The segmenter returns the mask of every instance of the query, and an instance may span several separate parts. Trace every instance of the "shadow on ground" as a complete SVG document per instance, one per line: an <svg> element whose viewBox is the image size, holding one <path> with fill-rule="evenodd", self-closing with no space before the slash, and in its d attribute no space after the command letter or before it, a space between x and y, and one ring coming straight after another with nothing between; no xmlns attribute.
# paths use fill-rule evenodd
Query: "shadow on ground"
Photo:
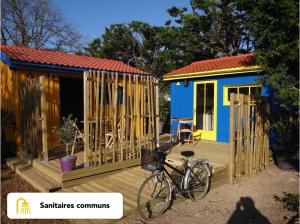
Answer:
<svg viewBox="0 0 300 224"><path fill-rule="evenodd" d="M227 222L227 224L242 224L240 223L247 224L259 223L262 224L271 224L271 223L263 214L258 211L255 207L254 201L249 197L241 197L239 201L238 201L236 205L236 209Z"/></svg>

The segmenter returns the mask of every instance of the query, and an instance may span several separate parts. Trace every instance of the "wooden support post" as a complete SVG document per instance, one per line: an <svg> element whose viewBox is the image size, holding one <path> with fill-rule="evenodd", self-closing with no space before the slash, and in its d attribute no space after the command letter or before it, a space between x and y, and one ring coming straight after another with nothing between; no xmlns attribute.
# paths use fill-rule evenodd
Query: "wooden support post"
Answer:
<svg viewBox="0 0 300 224"><path fill-rule="evenodd" d="M42 138L42 147L43 157L43 161L48 162L48 140L47 125L46 106L45 86L45 78L46 77L42 76L40 78L40 83L41 101L41 116Z"/></svg>
<svg viewBox="0 0 300 224"><path fill-rule="evenodd" d="M126 86L126 74L123 73L123 93L122 100L121 117L121 137L121 153L120 160L123 161L124 159L124 143L126 143L126 141L124 141L125 137L125 132L126 118L125 120L126 112ZM125 152L126 150L126 145L125 147Z"/></svg>
<svg viewBox="0 0 300 224"><path fill-rule="evenodd" d="M94 146L95 153L94 154L94 165L96 165L96 155L100 155L99 150L100 152L100 147L98 145L102 146L101 145L101 139L99 144L99 135L101 135L101 133L99 131L99 112L100 114L99 107L99 103L100 85L100 75L101 75L100 71L96 71L98 72L94 75L98 76L96 78L96 88L95 92L96 96L95 95L96 101L96 112L95 119L96 125L95 129Z"/></svg>
<svg viewBox="0 0 300 224"><path fill-rule="evenodd" d="M251 151L250 145L251 141L250 140L250 97L248 94L245 98L246 103L246 107L245 124L246 129L245 133L246 137L245 135L246 149L245 157L246 163L245 161L246 169L246 176L250 176L250 149Z"/></svg>
<svg viewBox="0 0 300 224"><path fill-rule="evenodd" d="M259 135L259 162L258 160L259 164L259 171L261 172L264 168L264 146L263 148L264 144L264 137L263 128L264 122L262 112L262 102L260 102L259 105L259 114L260 118Z"/></svg>
<svg viewBox="0 0 300 224"><path fill-rule="evenodd" d="M147 116L148 120L147 118L148 122L147 121L148 125L148 132L147 130L148 139L149 141L149 137L151 132L151 112L150 114L151 109L149 108L151 108L150 103L150 91L149 76L147 76Z"/></svg>
<svg viewBox="0 0 300 224"><path fill-rule="evenodd" d="M150 101L151 105L150 110L151 124L150 122L151 130L151 144L152 142L151 147L152 149L155 148L155 144L153 142L155 139L155 133L153 132L155 132L154 128L155 130L155 126L154 122L155 124L154 113L154 106L153 108L154 102L154 94L153 83L153 79L154 78L150 77Z"/></svg>
<svg viewBox="0 0 300 224"><path fill-rule="evenodd" d="M229 162L229 183L232 184L234 183L234 179L235 159L235 149L236 145L235 132L236 131L234 125L235 105L234 103L235 99L235 95L236 94L232 93L230 95L230 143Z"/></svg>
<svg viewBox="0 0 300 224"><path fill-rule="evenodd" d="M90 136L89 129L89 125L88 121L89 115L89 101L88 82L88 76L89 72L88 71L84 71L83 82L83 87L84 111L84 137L85 141L84 146L84 167L89 167L88 155L89 151L89 134Z"/></svg>
<svg viewBox="0 0 300 224"><path fill-rule="evenodd" d="M251 118L251 122L250 139L251 137L250 142L250 171L249 175L251 176L253 172L253 166L254 150L254 143L255 125L254 121L255 115L255 108L251 101L251 97L250 99L251 105L250 104L251 115L250 113Z"/></svg>
<svg viewBox="0 0 300 224"><path fill-rule="evenodd" d="M258 171L257 167L258 153L257 154L258 150L258 141L259 121L258 108L256 104L255 113L254 111L255 115L255 121L254 126L255 124L254 137L254 146L253 157L254 171L253 169L255 175Z"/></svg>
<svg viewBox="0 0 300 224"><path fill-rule="evenodd" d="M116 160L116 153L118 150L118 141L115 140L118 138L117 116L118 110L117 111L118 86L118 74L119 73L115 72L115 76L111 75L113 76L114 83L113 87L113 117L114 115L113 120L113 164Z"/></svg>
<svg viewBox="0 0 300 224"><path fill-rule="evenodd" d="M146 101L147 103L146 94L146 79L143 75L143 84L144 82L143 89L143 126L144 142L144 146L147 140L146 136L147 136L146 124L147 119L146 115L147 117L147 112Z"/></svg>
<svg viewBox="0 0 300 224"><path fill-rule="evenodd" d="M134 125L133 127L134 119L134 115L133 100L133 92L134 94L133 88L133 84L131 83L132 79L131 78L131 74L129 74L129 89L130 95L129 99L130 103L130 143L129 145L131 153L131 158L135 158L135 147L136 146L132 145L134 138Z"/></svg>
<svg viewBox="0 0 300 224"><path fill-rule="evenodd" d="M99 145L100 143L99 152L99 165L101 165L103 161L103 143L102 145L103 138L102 140L103 132L103 123L105 124L104 120L103 122L104 102L104 88L105 88L104 84L105 74L103 70L101 73L101 85L100 90L101 88L100 99L100 116L99 123L100 121L99 136ZM104 147L105 149L105 146Z"/></svg>
<svg viewBox="0 0 300 224"><path fill-rule="evenodd" d="M158 79L155 78L155 84L154 82L155 86L155 112L156 128L155 130L156 134L155 132L156 140L156 145L159 146L159 92Z"/></svg>
<svg viewBox="0 0 300 224"><path fill-rule="evenodd" d="M239 124L238 128L239 132L238 143L237 153L238 157L237 174L237 180L240 181L241 179L243 168L243 162L242 158L243 148L243 112L244 96L243 94L239 94L238 100L239 102L239 120L238 124Z"/></svg>
<svg viewBox="0 0 300 224"><path fill-rule="evenodd" d="M237 94L236 97L237 104L236 105L236 110L235 114L236 118L235 123L236 121L236 146L235 163L235 183L239 182L239 163L240 141L240 121L241 123L240 116L240 94Z"/></svg>
<svg viewBox="0 0 300 224"><path fill-rule="evenodd" d="M264 113L265 118L264 135L264 141L265 159L264 164L265 170L268 167L269 163L269 144L270 126L270 106L268 98L265 98L265 115Z"/></svg>
<svg viewBox="0 0 300 224"><path fill-rule="evenodd" d="M141 100L140 102L141 97L139 96L141 96L140 92L141 88L140 84L139 77L136 77L136 102L137 119L137 132L138 132L137 136L138 150L137 149L138 155L140 155L141 149L141 125L140 127L141 123Z"/></svg>
<svg viewBox="0 0 300 224"><path fill-rule="evenodd" d="M125 132L126 150L126 159L129 159L130 157L131 151L130 144L130 135L131 131L130 122L130 89L131 87L129 81L129 75L127 75L126 94L125 104L126 108L125 110L126 124Z"/></svg>

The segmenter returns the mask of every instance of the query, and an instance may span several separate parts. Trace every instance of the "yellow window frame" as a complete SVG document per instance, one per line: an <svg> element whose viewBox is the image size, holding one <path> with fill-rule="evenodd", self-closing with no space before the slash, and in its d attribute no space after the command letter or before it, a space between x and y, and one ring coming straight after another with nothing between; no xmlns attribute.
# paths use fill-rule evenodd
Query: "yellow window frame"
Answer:
<svg viewBox="0 0 300 224"><path fill-rule="evenodd" d="M223 105L230 105L230 101L231 100L227 99L228 93L228 89L231 88L237 88L237 94L239 94L239 88L243 88L248 87L249 89L249 95L251 95L251 87L262 87L262 85L254 84L250 84L252 85L227 85L223 87Z"/></svg>

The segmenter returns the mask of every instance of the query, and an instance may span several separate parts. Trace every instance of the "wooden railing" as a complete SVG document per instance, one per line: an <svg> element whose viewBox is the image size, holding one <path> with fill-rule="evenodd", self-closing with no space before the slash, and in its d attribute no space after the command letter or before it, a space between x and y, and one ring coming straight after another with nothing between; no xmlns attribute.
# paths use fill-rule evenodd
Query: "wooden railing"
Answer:
<svg viewBox="0 0 300 224"><path fill-rule="evenodd" d="M269 160L269 105L267 96L254 99L247 95L231 93L230 98L230 146L229 169L229 183L237 183L243 178L256 174L267 168Z"/></svg>

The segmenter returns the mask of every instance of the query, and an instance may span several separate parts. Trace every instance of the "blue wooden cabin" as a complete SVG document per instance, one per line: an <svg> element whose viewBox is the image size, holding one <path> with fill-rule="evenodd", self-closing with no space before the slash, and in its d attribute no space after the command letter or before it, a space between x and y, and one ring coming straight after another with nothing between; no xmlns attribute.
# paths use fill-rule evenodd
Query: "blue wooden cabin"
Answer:
<svg viewBox="0 0 300 224"><path fill-rule="evenodd" d="M175 118L192 118L194 126L194 134L195 138L229 143L229 97L230 93L238 93L249 94L253 96L258 94L264 96L268 95L266 87L256 82L260 77L259 72L261 71L259 67L255 62L254 56L252 53L240 55L213 59L195 62L189 65L164 75L164 80L170 82L171 112L170 111L171 121L171 133L175 135L178 123Z"/></svg>

